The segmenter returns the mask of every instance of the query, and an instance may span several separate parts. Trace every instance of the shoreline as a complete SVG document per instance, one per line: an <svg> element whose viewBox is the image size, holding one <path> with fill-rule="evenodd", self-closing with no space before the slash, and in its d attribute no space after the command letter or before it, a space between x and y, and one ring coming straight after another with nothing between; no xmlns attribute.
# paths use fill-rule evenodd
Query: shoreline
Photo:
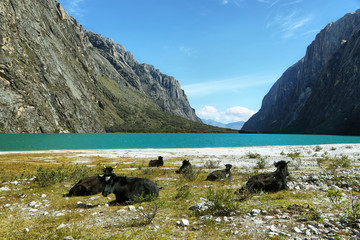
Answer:
<svg viewBox="0 0 360 240"><path fill-rule="evenodd" d="M347 155L353 158L360 158L360 144L352 144L334 144L302 145L261 146L241 147L227 147L205 148L163 148L159 149L155 148L137 149L93 149L71 150L51 150L29 151L6 151L0 152L0 156L19 154L23 155L42 154L58 154L63 155L69 160L75 163L80 162L90 164L92 163L92 158L97 157L105 158L112 160L111 164L118 164L122 158L132 159L135 161L142 160L157 159L158 155L164 157L164 162L168 159L180 159L176 161L170 160L168 163L175 166L181 165L182 160L190 160L191 163L198 166L204 165L208 161L215 161L218 165L231 164L235 167L246 168L254 167L256 164L256 160L245 156L252 154L258 154L265 160L266 164L270 165L274 162L282 160L289 160L293 162L296 159L290 159L288 154L297 153L303 158L307 160L302 163L310 166L316 164L316 159L324 155L331 157L343 155Z"/></svg>

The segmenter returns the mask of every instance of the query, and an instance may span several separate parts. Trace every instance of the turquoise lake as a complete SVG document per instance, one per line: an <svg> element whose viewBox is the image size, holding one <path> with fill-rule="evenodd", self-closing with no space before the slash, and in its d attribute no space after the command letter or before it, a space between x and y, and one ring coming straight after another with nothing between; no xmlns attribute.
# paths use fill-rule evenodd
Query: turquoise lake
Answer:
<svg viewBox="0 0 360 240"><path fill-rule="evenodd" d="M60 150L67 149L71 150L78 149L116 149L147 148L198 148L221 147L267 146L270 145L311 145L322 144L353 143L360 143L360 136L344 136L322 135L305 135L271 134L197 134L167 133L74 133L60 134L0 134L0 151L22 151L45 150Z"/></svg>

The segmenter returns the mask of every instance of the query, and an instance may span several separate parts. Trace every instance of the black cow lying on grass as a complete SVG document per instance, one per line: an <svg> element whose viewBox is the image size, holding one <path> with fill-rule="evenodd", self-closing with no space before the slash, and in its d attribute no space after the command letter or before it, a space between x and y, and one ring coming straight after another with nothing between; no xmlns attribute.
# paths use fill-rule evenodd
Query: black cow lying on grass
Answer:
<svg viewBox="0 0 360 240"><path fill-rule="evenodd" d="M275 192L288 189L287 184L287 180L286 178L289 174L287 165L289 162L284 161L280 161L273 164L277 168L277 170L271 173L263 174L256 175L250 178L246 184L246 188L250 190L251 191L259 191L259 190L267 192Z"/></svg>
<svg viewBox="0 0 360 240"><path fill-rule="evenodd" d="M210 173L209 174L205 180L212 181L223 179L231 179L232 175L230 171L230 170L232 166L231 164L225 164L226 169L222 170L216 170Z"/></svg>
<svg viewBox="0 0 360 240"><path fill-rule="evenodd" d="M85 178L81 180L69 190L69 193L63 195L63 197L79 196L83 196L94 195L99 193L103 191L105 187L105 182L109 180L112 177L117 175L113 172L113 167L105 167L105 165L103 170L104 174L102 175L93 176Z"/></svg>
<svg viewBox="0 0 360 240"><path fill-rule="evenodd" d="M188 167L191 167L191 164L189 160L183 160L182 166L179 168L181 169L174 171L179 174L179 173L183 173Z"/></svg>
<svg viewBox="0 0 360 240"><path fill-rule="evenodd" d="M113 192L117 198L109 204L113 205L118 204L127 205L133 202L149 201L153 200L158 197L159 193L159 189L156 183L150 180L141 178L133 177L124 177L114 176L109 179L106 183L106 185L102 193L103 196L106 197Z"/></svg>
<svg viewBox="0 0 360 240"><path fill-rule="evenodd" d="M156 167L163 166L164 162L163 163L163 158L164 157L160 156L159 155L158 160L150 160L149 165L149 167Z"/></svg>

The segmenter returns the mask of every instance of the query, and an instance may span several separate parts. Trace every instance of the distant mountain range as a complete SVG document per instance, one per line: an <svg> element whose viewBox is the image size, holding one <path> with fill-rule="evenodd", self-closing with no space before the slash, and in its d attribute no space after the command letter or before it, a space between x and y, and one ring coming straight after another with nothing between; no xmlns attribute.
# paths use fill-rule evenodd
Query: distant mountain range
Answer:
<svg viewBox="0 0 360 240"><path fill-rule="evenodd" d="M331 134L343 134L360 135L360 30L360 10L344 15L341 19L327 25L316 37L314 41L308 46L305 57L286 70L263 99L261 109L244 124L242 130L254 132L281 133Z"/></svg>
<svg viewBox="0 0 360 240"><path fill-rule="evenodd" d="M201 119L203 123L209 125L223 128L227 128L235 130L240 130L243 126L245 122L243 121L234 122L226 124L212 120L208 119Z"/></svg>

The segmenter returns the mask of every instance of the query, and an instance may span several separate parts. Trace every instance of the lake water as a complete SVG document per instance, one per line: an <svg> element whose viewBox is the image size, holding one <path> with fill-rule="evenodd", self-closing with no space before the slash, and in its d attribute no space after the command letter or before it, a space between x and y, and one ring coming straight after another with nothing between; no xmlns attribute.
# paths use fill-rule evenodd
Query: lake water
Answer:
<svg viewBox="0 0 360 240"><path fill-rule="evenodd" d="M294 135L272 134L198 134L162 133L160 134L152 133L69 133L67 134L0 134L0 151L21 151L44 150L77 149L116 149L147 148L197 148L220 147L268 146L269 145L310 145L325 144L348 143L360 143L360 136L344 136L322 135Z"/></svg>

